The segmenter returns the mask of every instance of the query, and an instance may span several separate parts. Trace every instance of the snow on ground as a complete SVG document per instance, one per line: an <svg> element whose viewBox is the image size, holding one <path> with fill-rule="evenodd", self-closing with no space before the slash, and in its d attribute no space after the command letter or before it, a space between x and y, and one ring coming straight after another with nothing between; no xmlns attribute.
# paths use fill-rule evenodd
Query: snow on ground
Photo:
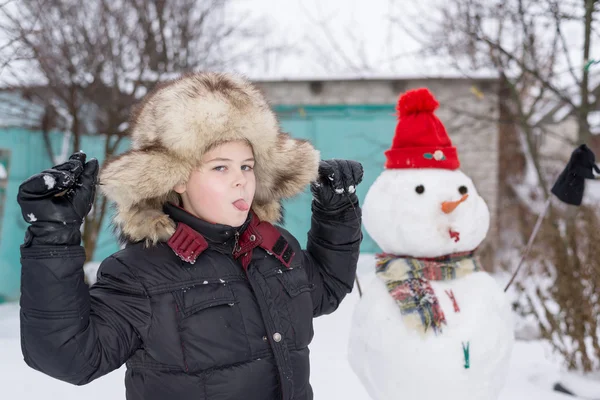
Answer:
<svg viewBox="0 0 600 400"><path fill-rule="evenodd" d="M58 399L63 400L79 400L83 397L87 400L113 400L124 399L124 367L85 386L77 387L53 379L31 369L23 361L20 348L19 333L18 304L6 304L0 306L0 378L1 398L8 400ZM337 311L331 315L315 319L315 338L311 346L311 379L316 399L369 400L369 397L354 375L346 359L348 336L353 310L359 299L357 290L348 296ZM511 363L511 369L505 389L500 400L575 400L575 398L555 392L551 389L558 381L579 395L579 399L600 399L600 375L597 380L563 372L559 359L552 356L545 344L539 341L519 341L515 346ZM363 255L359 267L359 276L364 288L367 281L373 277L373 261L371 256Z"/></svg>

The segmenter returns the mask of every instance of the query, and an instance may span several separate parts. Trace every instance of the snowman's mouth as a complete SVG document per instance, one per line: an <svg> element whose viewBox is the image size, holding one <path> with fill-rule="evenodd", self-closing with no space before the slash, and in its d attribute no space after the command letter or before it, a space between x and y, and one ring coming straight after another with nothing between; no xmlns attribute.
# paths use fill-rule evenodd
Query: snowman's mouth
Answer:
<svg viewBox="0 0 600 400"><path fill-rule="evenodd" d="M456 243L460 241L460 233L456 231L453 231L450 227L449 231L449 235L452 240Z"/></svg>

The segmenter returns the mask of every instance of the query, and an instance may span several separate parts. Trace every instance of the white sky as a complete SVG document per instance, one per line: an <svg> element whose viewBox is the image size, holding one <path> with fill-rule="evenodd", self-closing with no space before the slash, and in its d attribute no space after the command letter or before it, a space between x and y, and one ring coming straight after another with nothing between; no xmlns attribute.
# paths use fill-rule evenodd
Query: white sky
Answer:
<svg viewBox="0 0 600 400"><path fill-rule="evenodd" d="M291 44L292 54L285 55L271 61L267 68L259 68L248 72L252 77L261 78L352 77L366 77L383 76L387 77L442 76L448 75L448 68L437 60L420 58L418 54L419 44L397 25L389 21L400 13L405 17L422 13L423 1L416 7L413 1L403 0L234 0L236 8L257 16L262 15L267 16L273 27L272 43L282 40ZM329 32L322 30L323 23L327 24Z"/></svg>
<svg viewBox="0 0 600 400"><path fill-rule="evenodd" d="M237 69L254 79L269 79L390 77L399 78L456 76L455 72L450 70L444 61L432 57L422 58L418 52L420 45L397 24L390 21L394 17L423 19L434 18L432 3L443 0L359 0L230 0L231 19L235 20L240 16L263 20L272 29L265 45L274 47L285 43L285 52L264 60L261 64L245 70ZM11 81L5 72L0 81L4 82ZM18 69L26 71L26 67Z"/></svg>
<svg viewBox="0 0 600 400"><path fill-rule="evenodd" d="M240 15L256 19L262 18L271 29L266 45L271 46L286 44L284 53L266 59L261 64L246 70L239 70L254 79L269 79L390 77L399 78L461 76L458 72L450 68L447 60L431 56L423 57L419 52L420 45L399 24L413 22L428 23L439 18L435 11L442 0L231 0L231 20L237 19ZM581 36L576 31L567 33L567 38L577 41ZM479 77L491 76L488 71L477 71ZM578 49L577 43L568 43L568 48ZM600 58L600 49L596 50L593 56Z"/></svg>

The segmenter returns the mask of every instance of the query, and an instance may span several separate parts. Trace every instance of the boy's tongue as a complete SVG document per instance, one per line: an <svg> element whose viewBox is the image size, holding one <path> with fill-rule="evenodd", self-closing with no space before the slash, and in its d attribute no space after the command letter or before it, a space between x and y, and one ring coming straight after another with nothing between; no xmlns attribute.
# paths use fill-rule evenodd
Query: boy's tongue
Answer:
<svg viewBox="0 0 600 400"><path fill-rule="evenodd" d="M233 204L237 209L241 211L245 211L249 210L249 206L246 201L242 200L244 199L240 199L236 201Z"/></svg>

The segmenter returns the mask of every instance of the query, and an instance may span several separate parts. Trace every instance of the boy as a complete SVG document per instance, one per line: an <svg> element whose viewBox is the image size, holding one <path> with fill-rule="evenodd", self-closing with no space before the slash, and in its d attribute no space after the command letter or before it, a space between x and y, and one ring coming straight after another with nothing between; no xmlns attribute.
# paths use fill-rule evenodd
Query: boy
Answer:
<svg viewBox="0 0 600 400"><path fill-rule="evenodd" d="M354 187L362 180L362 167L357 162L340 160L320 161L310 142L295 140L279 131L277 120L260 93L250 83L232 75L199 72L162 85L149 94L132 118L132 149L106 164L100 176L100 186L106 196L116 204L115 222L128 246L105 260L99 268L97 283L88 289L83 278L84 251L80 244L80 226L93 201L98 165L96 159L86 162L84 153L75 153L68 162L29 178L21 185L18 198L24 218L30 223L22 250L21 326L23 355L29 366L56 378L81 386L127 363L126 394L130 400L175 399L313 399L309 378L309 344L313 337L312 318L333 312L353 286L361 239L360 211ZM270 224L281 219L280 200L299 194L312 181L312 223L306 251L288 231Z"/></svg>

